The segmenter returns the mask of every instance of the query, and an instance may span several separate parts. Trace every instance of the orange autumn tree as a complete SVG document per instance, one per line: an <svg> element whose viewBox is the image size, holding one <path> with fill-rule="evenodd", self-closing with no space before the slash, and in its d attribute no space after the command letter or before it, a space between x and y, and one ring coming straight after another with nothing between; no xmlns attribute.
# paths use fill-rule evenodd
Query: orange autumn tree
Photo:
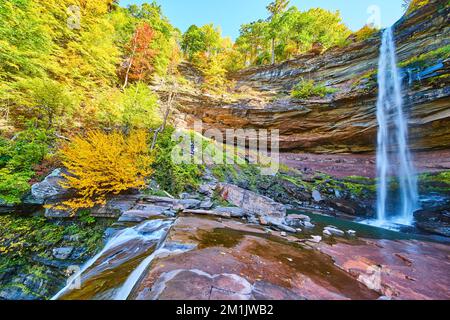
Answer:
<svg viewBox="0 0 450 320"><path fill-rule="evenodd" d="M76 191L76 198L65 202L56 209L70 209L74 211L80 209L91 208L97 205L104 205L108 195L116 195L133 188L145 188L146 180L153 172L151 165L154 160L147 145L148 136L145 130L135 130L125 137L121 132L106 133L99 131L92 131L83 136L76 136L72 141L62 148L61 153L63 164L67 169L69 173L64 176L65 180L61 185L67 189L72 189Z"/></svg>
<svg viewBox="0 0 450 320"><path fill-rule="evenodd" d="M126 49L128 58L125 64L126 69L125 71L123 88L125 88L130 80L141 81L149 78L154 70L152 63L156 53L151 47L151 44L155 37L155 32L148 23L144 23L137 28L131 40Z"/></svg>

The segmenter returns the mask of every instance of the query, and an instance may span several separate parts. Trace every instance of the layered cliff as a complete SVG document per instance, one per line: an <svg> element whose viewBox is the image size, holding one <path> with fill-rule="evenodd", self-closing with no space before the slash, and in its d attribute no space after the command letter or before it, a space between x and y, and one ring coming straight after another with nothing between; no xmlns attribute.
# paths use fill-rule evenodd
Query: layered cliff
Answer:
<svg viewBox="0 0 450 320"><path fill-rule="evenodd" d="M280 64L246 69L231 76L236 83L235 92L220 96L205 94L196 89L180 90L177 97L179 106L176 118L181 125L189 125L196 120L202 120L206 128L211 127L223 130L232 128L280 129L280 148L285 151L302 151L324 153L357 153L374 151L377 128L376 112L378 59L381 36L380 32L361 42L352 41L348 46L331 49L321 54L311 53L305 54ZM404 76L404 90L405 108L409 114L411 147L415 150L450 149L449 50L450 42L448 21L450 9L446 0L431 0L429 4L400 19L394 26L399 64ZM313 80L317 83L322 83L334 91L322 98L295 99L290 96L291 89L302 79ZM195 83L201 82L201 76L184 64L180 71Z"/></svg>

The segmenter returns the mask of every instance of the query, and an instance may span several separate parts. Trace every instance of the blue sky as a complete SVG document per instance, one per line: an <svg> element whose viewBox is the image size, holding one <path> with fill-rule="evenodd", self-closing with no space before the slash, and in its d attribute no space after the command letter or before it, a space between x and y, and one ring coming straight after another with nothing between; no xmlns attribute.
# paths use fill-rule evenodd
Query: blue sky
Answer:
<svg viewBox="0 0 450 320"><path fill-rule="evenodd" d="M184 32L190 25L195 24L200 25L211 23L221 26L224 36L230 36L233 40L239 35L239 28L241 24L250 22L258 19L267 17L265 6L272 0L156 0L162 7L164 13L174 25ZM332 11L339 10L346 24L353 30L357 30L366 24L371 14L367 12L369 8L374 5L379 8L379 21L383 27L390 26L403 15L402 0L291 0L291 5L296 5L299 9L304 10L315 7L321 7ZM139 4L145 2L151 2L151 0L120 0L120 5L125 6L132 4Z"/></svg>

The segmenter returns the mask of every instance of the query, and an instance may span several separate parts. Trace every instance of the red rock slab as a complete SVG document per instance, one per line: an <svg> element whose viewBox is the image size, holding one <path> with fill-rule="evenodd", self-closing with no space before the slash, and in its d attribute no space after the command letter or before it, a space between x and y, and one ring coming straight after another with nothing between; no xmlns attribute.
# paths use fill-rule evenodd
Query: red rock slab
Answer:
<svg viewBox="0 0 450 320"><path fill-rule="evenodd" d="M215 299L279 299L292 300L309 299L313 300L326 299L342 300L347 299L377 299L380 295L369 289L349 274L334 265L332 259L316 250L304 248L279 237L267 235L259 230L231 221L222 222L197 218L180 218L170 233L168 240L197 245L197 249L184 253L155 260L130 297L138 300L161 299L198 299L202 300Z"/></svg>
<svg viewBox="0 0 450 320"><path fill-rule="evenodd" d="M413 300L450 299L450 245L412 241L370 240L366 240L356 245L341 243L331 246L324 244L320 244L320 250L331 257L340 268L352 274L368 286L378 291L382 295L401 300Z"/></svg>

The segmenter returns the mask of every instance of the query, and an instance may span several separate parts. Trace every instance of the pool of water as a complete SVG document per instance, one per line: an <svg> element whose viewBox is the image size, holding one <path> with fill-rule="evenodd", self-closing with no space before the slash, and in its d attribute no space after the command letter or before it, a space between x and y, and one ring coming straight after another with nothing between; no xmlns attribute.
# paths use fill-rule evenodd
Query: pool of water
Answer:
<svg viewBox="0 0 450 320"><path fill-rule="evenodd" d="M316 234L321 234L324 227L331 225L336 227L344 231L352 230L356 231L358 237L364 238L375 239L398 240L413 240L444 243L450 244L450 238L423 233L416 228L393 224L389 225L376 225L375 220L373 225L370 220L347 220L330 216L301 211L288 211L288 214L303 214L309 216L316 228L309 231L309 233Z"/></svg>

